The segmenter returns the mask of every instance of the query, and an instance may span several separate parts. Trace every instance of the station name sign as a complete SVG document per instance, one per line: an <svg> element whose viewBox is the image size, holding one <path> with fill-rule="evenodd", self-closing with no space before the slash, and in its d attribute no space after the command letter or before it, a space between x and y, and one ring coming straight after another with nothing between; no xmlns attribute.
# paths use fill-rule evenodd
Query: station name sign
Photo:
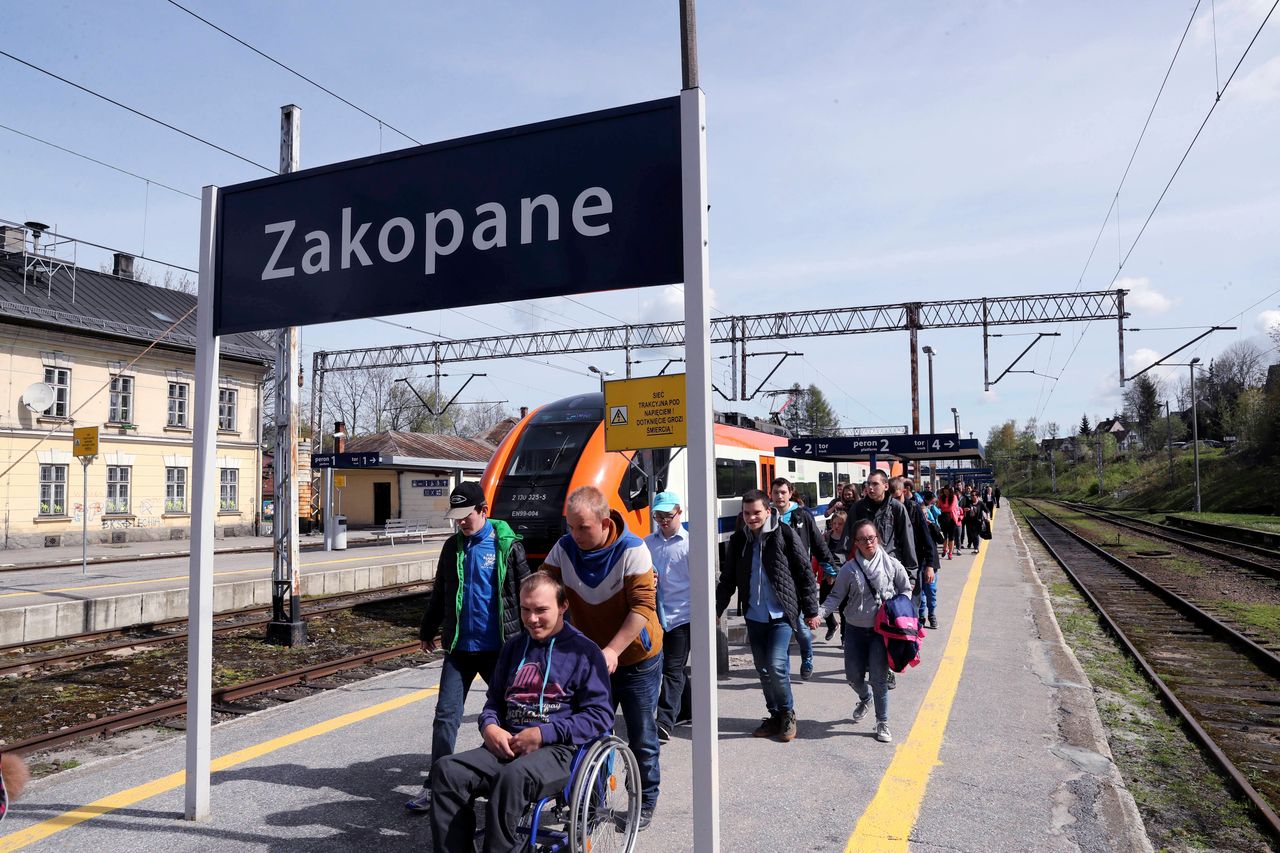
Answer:
<svg viewBox="0 0 1280 853"><path fill-rule="evenodd" d="M679 98L671 98L443 142L228 187L220 191L215 264L215 334L221 334L561 295L683 282L680 121Z"/></svg>

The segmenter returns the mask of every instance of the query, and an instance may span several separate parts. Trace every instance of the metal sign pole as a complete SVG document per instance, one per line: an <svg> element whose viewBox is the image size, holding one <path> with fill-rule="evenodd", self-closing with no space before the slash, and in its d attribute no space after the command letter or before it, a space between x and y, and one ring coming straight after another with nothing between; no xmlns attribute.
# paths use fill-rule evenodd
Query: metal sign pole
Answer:
<svg viewBox="0 0 1280 853"><path fill-rule="evenodd" d="M82 576L87 575L87 522L88 512L87 489L87 471L93 457L81 457L83 477L82 508L81 512L82 518Z"/></svg>
<svg viewBox="0 0 1280 853"><path fill-rule="evenodd" d="M217 504L216 453L217 371L220 341L213 331L215 236L219 188L208 186L203 191L200 233L199 289L197 315L196 375L194 409L194 430L189 598L188 669L186 732L185 814L188 820L207 821L210 816L210 792L214 509Z"/></svg>
<svg viewBox="0 0 1280 853"><path fill-rule="evenodd" d="M713 461L710 338L710 298L708 269L705 95L694 83L681 92L681 110L686 374L689 534L692 611L700 617L691 622L693 731L693 777L694 849L708 853L719 851L718 713L714 579L716 560L716 503L712 465Z"/></svg>

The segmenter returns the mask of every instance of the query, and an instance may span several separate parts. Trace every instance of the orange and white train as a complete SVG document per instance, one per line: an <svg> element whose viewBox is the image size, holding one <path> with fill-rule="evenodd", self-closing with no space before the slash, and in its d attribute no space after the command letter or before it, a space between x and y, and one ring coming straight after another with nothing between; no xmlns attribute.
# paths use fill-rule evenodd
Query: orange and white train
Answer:
<svg viewBox="0 0 1280 853"><path fill-rule="evenodd" d="M605 452L603 394L596 392L561 399L532 411L515 426L498 447L481 480L493 516L507 521L522 537L530 557L540 559L566 530L564 520L566 496L582 485L595 485L608 497L611 507L620 513L632 531L644 537L650 530L648 486L638 466L631 464L631 453ZM791 480L819 519L842 482L864 483L869 470L865 463L823 462L774 457L776 450L790 438L783 428L736 413L717 413L714 428L717 532L722 548L732 532L740 509L740 495L749 488L767 489L776 475ZM655 470L667 472L658 476L654 491L669 489L687 497L687 466L684 452L656 451Z"/></svg>

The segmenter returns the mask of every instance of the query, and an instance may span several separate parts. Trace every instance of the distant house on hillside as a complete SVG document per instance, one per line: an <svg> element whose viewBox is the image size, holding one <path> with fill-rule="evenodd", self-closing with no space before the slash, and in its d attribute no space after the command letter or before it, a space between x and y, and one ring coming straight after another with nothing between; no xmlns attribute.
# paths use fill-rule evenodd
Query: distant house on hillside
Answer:
<svg viewBox="0 0 1280 853"><path fill-rule="evenodd" d="M1064 438L1046 438L1041 440L1039 445L1041 456L1047 459L1051 451L1069 458L1076 458L1078 449L1078 436L1069 436Z"/></svg>
<svg viewBox="0 0 1280 853"><path fill-rule="evenodd" d="M1141 438L1136 429L1136 425L1126 423L1120 418L1109 418L1099 422L1094 430L1094 434L1110 434L1115 438L1119 452L1128 452L1141 446Z"/></svg>

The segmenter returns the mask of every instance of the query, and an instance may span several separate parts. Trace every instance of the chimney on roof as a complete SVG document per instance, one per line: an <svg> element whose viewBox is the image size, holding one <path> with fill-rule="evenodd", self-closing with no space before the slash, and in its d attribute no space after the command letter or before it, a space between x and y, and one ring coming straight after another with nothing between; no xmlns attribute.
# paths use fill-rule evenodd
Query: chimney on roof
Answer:
<svg viewBox="0 0 1280 853"><path fill-rule="evenodd" d="M522 419L527 417L529 410L527 406L522 406L519 408L520 418Z"/></svg>
<svg viewBox="0 0 1280 853"><path fill-rule="evenodd" d="M345 425L341 420L334 423L334 453L344 453L346 448L347 435Z"/></svg>
<svg viewBox="0 0 1280 853"><path fill-rule="evenodd" d="M0 250L7 252L22 252L25 240L25 229L15 226L0 226Z"/></svg>
<svg viewBox="0 0 1280 853"><path fill-rule="evenodd" d="M134 271L134 265L135 259L133 255L121 252L116 252L113 256L113 275L122 278L132 280L135 278Z"/></svg>

